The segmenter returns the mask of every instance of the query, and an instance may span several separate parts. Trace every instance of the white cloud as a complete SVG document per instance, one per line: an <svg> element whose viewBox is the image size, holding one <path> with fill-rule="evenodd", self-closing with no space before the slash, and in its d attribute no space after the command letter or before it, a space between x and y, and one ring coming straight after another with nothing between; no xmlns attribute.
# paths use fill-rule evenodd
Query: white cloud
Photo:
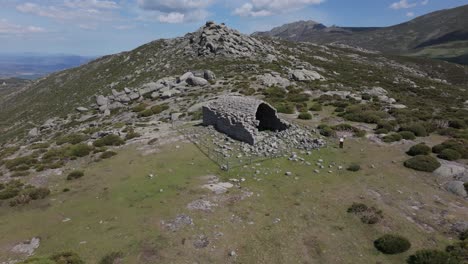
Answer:
<svg viewBox="0 0 468 264"><path fill-rule="evenodd" d="M209 14L206 9L213 4L216 0L138 0L138 7L145 11L157 13L156 17L159 22L166 23L181 23L199 21L205 19Z"/></svg>
<svg viewBox="0 0 468 264"><path fill-rule="evenodd" d="M65 0L64 5L71 8L84 8L89 9L87 8L98 9L115 9L119 8L119 6L116 2L112 1L102 0Z"/></svg>
<svg viewBox="0 0 468 264"><path fill-rule="evenodd" d="M9 22L5 19L0 19L0 34L14 34L19 35L31 33L37 33L46 32L45 28L34 26L26 26L15 24Z"/></svg>
<svg viewBox="0 0 468 264"><path fill-rule="evenodd" d="M415 13L413 12L407 12L406 15L408 17L414 17L415 15Z"/></svg>
<svg viewBox="0 0 468 264"><path fill-rule="evenodd" d="M16 6L17 11L28 14L31 14L63 21L80 21L89 22L90 20L97 21L109 21L113 19L114 15L110 9L115 9L119 7L114 2L110 1L84 0L84 1L71 0L67 0L61 5L40 5L35 3L29 2Z"/></svg>
<svg viewBox="0 0 468 264"><path fill-rule="evenodd" d="M250 2L244 3L241 7L234 9L234 14L241 16L251 16L253 17L268 16L280 13L287 11L296 10L304 7L310 5L316 5L324 2L326 0L251 0Z"/></svg>
<svg viewBox="0 0 468 264"><path fill-rule="evenodd" d="M135 28L135 26L133 25L118 25L113 27L116 29L119 30L127 30Z"/></svg>
<svg viewBox="0 0 468 264"><path fill-rule="evenodd" d="M390 8L393 9L397 10L402 9L406 9L414 7L418 4L414 3L408 3L408 0L400 0L399 2L395 2L390 5Z"/></svg>
<svg viewBox="0 0 468 264"><path fill-rule="evenodd" d="M429 0L423 0L421 3L421 5L427 5L429 2Z"/></svg>

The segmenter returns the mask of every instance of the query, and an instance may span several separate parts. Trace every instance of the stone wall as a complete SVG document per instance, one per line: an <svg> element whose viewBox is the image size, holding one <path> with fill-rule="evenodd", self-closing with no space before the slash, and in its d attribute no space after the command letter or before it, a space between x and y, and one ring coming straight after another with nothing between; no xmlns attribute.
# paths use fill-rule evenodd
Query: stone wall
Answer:
<svg viewBox="0 0 468 264"><path fill-rule="evenodd" d="M281 131L288 128L289 124L279 119L275 109L265 102L253 98L237 96L224 96L214 101L203 107L203 123L206 127L212 125L219 131L233 138L254 145L261 137L259 130Z"/></svg>

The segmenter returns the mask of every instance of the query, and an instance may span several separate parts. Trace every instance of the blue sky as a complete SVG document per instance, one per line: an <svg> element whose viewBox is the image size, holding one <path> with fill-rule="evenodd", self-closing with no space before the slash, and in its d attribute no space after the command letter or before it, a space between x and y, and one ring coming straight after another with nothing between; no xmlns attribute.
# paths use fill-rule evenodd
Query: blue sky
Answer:
<svg viewBox="0 0 468 264"><path fill-rule="evenodd" d="M222 22L245 33L271 29L272 27L299 20L315 20L326 25L353 26L388 26L404 22L418 16L434 11L468 4L468 0L241 0L237 1L221 0L0 0L0 52L24 52L61 53L85 55L105 55L135 48L140 45L156 39L179 36L197 29L207 20Z"/></svg>

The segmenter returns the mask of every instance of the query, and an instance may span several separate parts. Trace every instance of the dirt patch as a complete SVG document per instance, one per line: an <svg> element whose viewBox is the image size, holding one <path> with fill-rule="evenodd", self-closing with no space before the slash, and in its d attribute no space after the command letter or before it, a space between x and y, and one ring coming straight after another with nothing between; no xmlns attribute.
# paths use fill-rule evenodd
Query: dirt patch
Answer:
<svg viewBox="0 0 468 264"><path fill-rule="evenodd" d="M186 226L193 226L194 224L192 219L190 216L186 215L182 214L184 215L177 215L175 219L165 222L166 221L161 221L161 224L164 228L174 232L177 231Z"/></svg>

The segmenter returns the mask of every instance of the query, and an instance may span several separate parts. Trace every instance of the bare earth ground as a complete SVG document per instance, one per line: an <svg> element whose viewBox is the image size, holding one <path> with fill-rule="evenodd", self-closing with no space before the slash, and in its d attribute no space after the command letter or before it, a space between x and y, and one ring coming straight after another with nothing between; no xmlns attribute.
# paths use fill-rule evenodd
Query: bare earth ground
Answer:
<svg viewBox="0 0 468 264"><path fill-rule="evenodd" d="M17 244L37 236L42 240L34 255L48 255L57 251L72 250L80 254L87 263L97 263L100 258L112 251L122 251L125 255L123 263L403 263L408 255L421 248L443 248L455 237L451 232L451 224L468 218L467 201L443 190L432 174L416 172L403 167L402 162L408 157L403 153L412 143L389 145L373 143L366 139L348 139L344 150L337 149L332 141L329 147L313 152L311 156L298 152L299 156L313 165L290 161L286 157L238 168L225 172L200 153L193 144L167 141L154 152L142 151L150 148L139 143L120 149L116 157L96 163L90 161L73 164L75 168L85 168L85 177L75 181L65 181L65 175L48 177L53 195L42 201L37 201L24 207L11 208L5 203L0 206L0 262L25 257L10 250ZM384 233L398 233L410 239L412 247L409 252L394 256L383 255L373 248L373 241ZM375 225L363 224L357 217L345 211L354 202L361 202L382 210L385 219ZM353 162L360 163L363 169L357 173L338 169L339 165L345 167ZM325 169L319 169L316 164L320 158ZM440 138L432 137L424 140L438 142ZM220 183L224 189L208 188ZM68 187L71 192L61 192Z"/></svg>

